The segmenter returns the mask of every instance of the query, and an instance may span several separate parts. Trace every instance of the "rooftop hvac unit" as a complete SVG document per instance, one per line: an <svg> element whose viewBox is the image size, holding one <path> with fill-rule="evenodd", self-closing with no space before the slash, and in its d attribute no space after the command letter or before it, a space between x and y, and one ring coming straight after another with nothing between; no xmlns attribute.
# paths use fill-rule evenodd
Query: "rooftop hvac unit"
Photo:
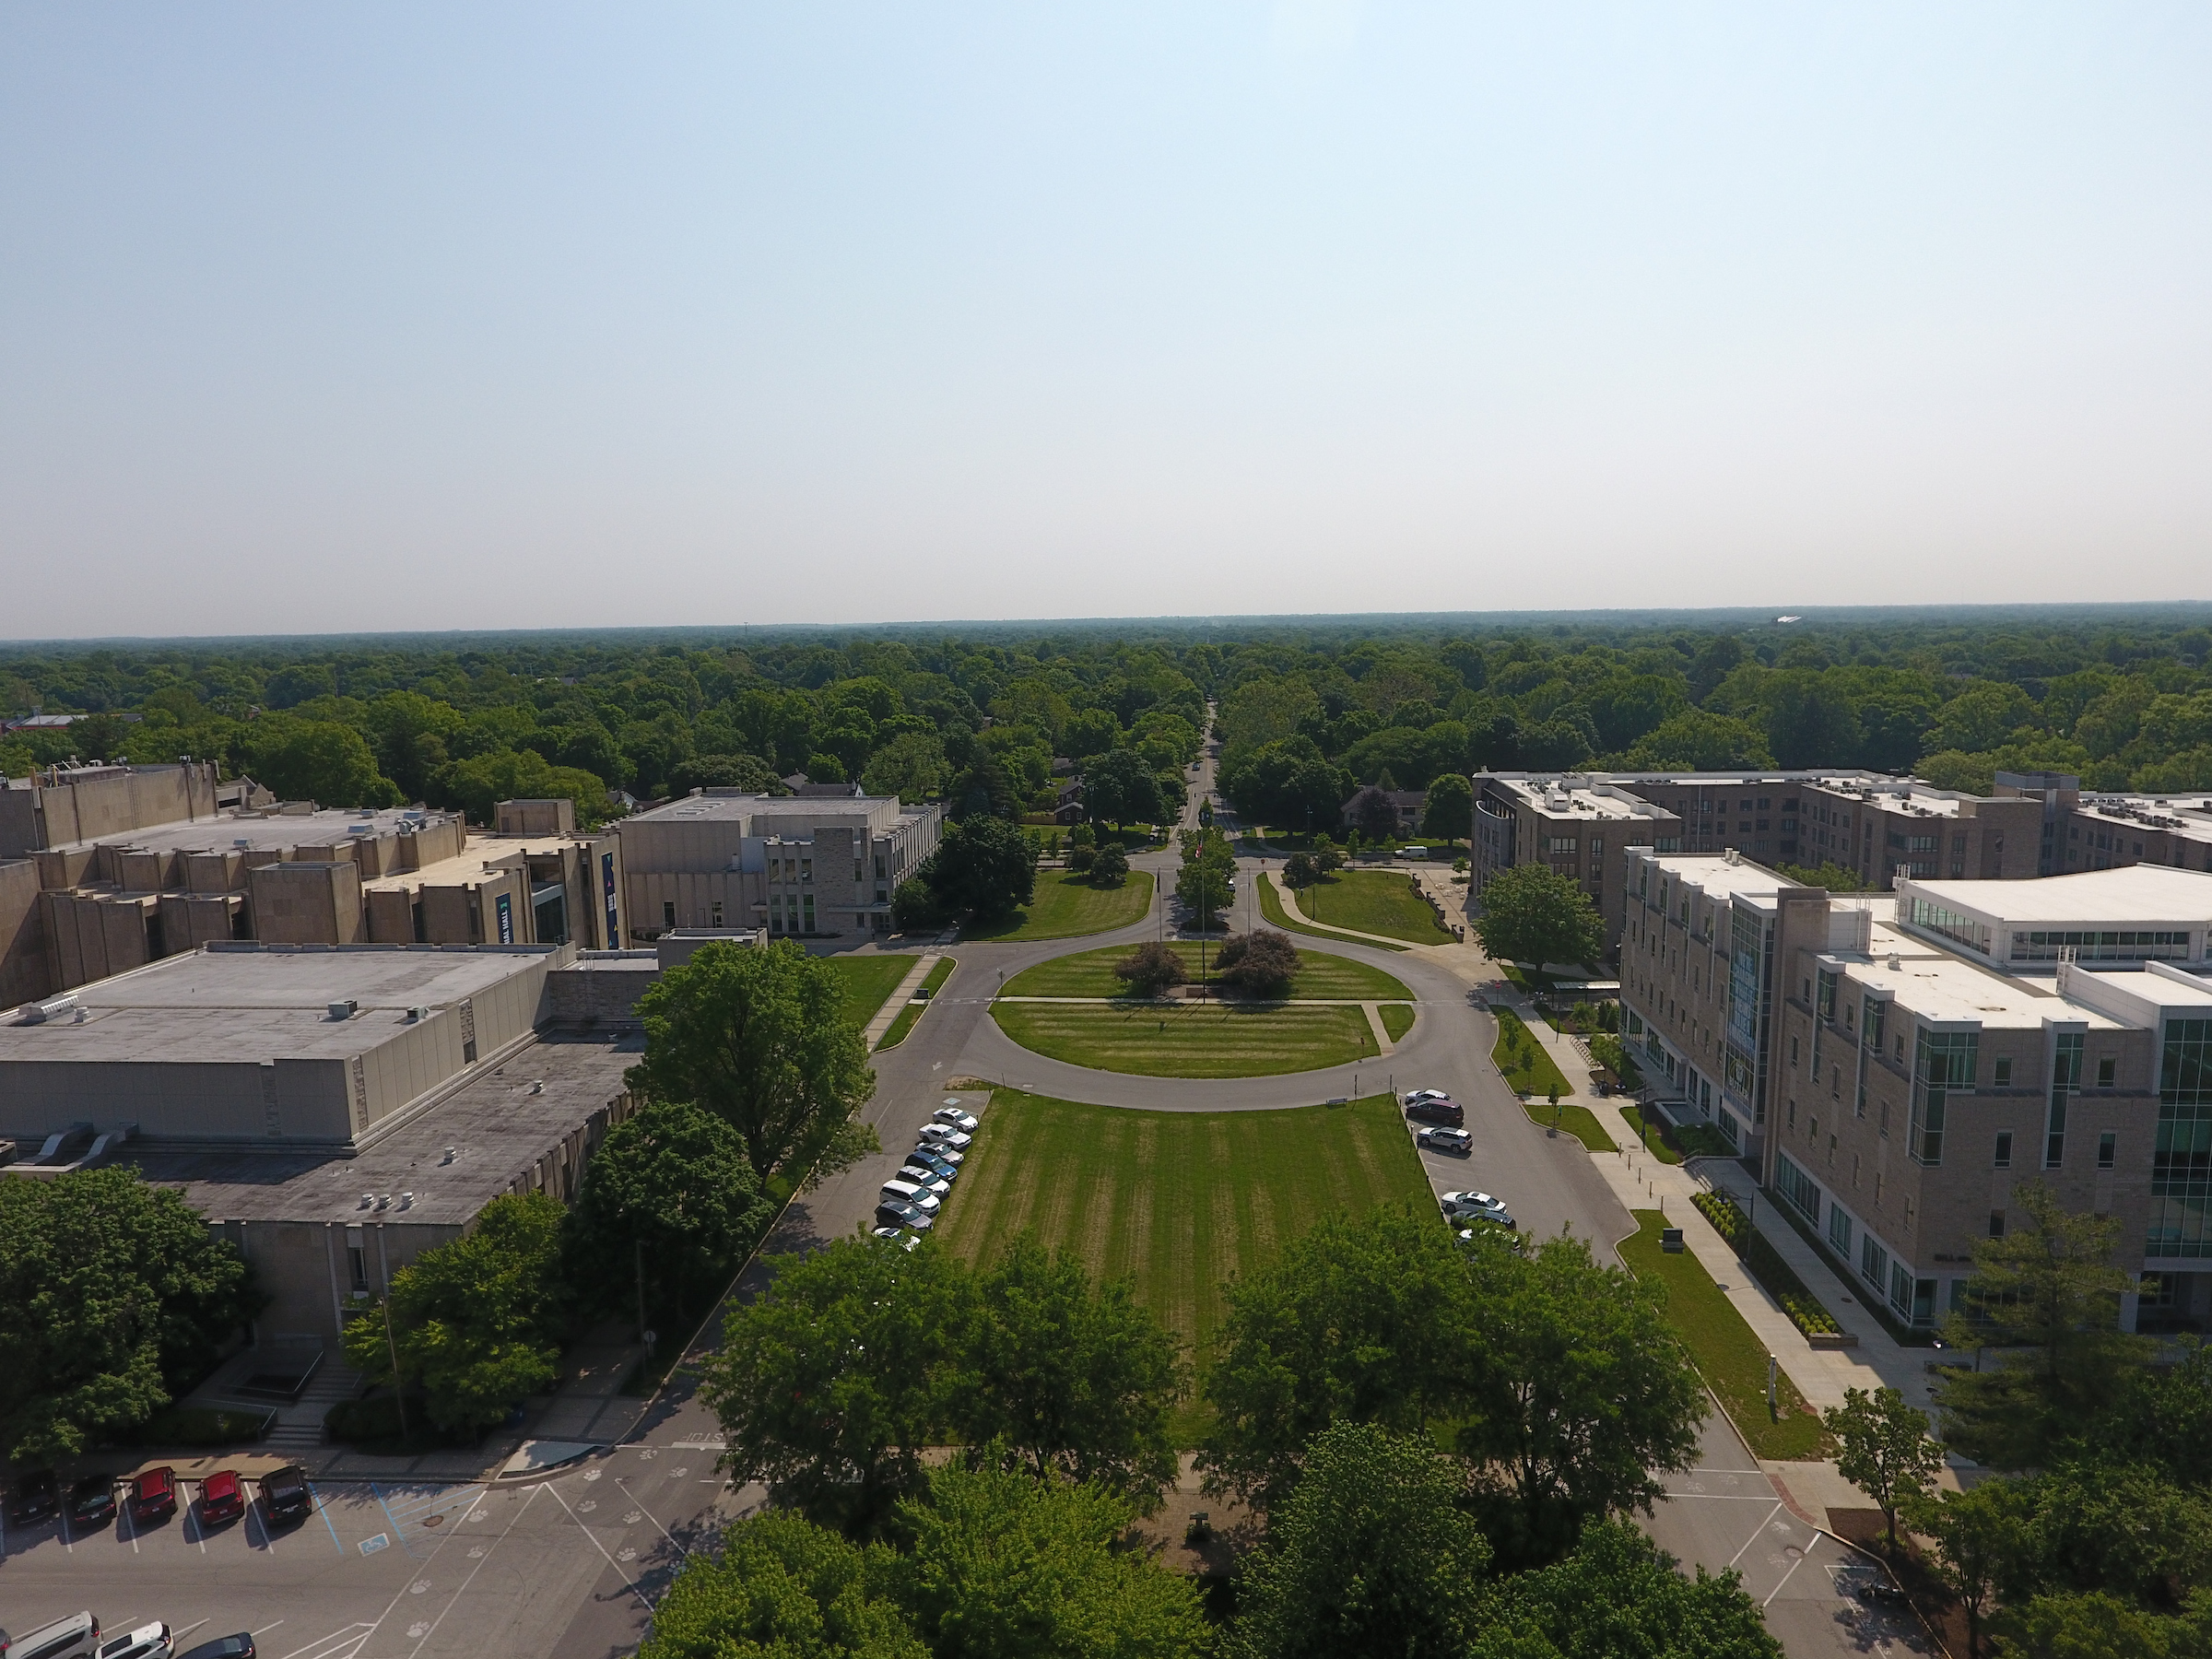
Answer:
<svg viewBox="0 0 2212 1659"><path fill-rule="evenodd" d="M20 1023L27 1025L42 1024L77 1008L79 1000L73 993L40 1002L25 1005L21 1011Z"/></svg>
<svg viewBox="0 0 2212 1659"><path fill-rule="evenodd" d="M354 999L334 1000L327 1005L327 1014L332 1020L344 1020L352 1017L358 1010L358 1004Z"/></svg>

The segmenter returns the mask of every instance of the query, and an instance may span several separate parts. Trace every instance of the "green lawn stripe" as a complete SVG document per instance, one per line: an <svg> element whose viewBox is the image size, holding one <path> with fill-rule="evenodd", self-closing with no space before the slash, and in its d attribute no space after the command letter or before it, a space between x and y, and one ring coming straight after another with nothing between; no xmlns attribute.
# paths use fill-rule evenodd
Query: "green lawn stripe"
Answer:
<svg viewBox="0 0 2212 1659"><path fill-rule="evenodd" d="M961 936L970 941L1012 942L1056 939L1116 930L1142 919L1151 909L1155 878L1148 871L1132 870L1119 887L1094 888L1086 877L1057 870L1038 872L1030 905L996 924L971 924L963 929Z"/></svg>
<svg viewBox="0 0 2212 1659"><path fill-rule="evenodd" d="M1430 946L1453 943L1453 935L1438 924L1434 913L1409 875L1395 871L1346 869L1326 877L1302 896L1301 911L1321 925L1380 935L1418 945Z"/></svg>

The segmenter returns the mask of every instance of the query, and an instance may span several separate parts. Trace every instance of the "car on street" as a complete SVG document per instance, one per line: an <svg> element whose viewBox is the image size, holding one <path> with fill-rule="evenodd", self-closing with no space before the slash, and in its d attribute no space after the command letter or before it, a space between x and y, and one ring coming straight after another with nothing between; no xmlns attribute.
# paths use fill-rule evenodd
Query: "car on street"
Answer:
<svg viewBox="0 0 2212 1659"><path fill-rule="evenodd" d="M1456 1128L1464 1124L1465 1113L1460 1104L1445 1096L1417 1102L1405 1108L1407 1120L1424 1122Z"/></svg>
<svg viewBox="0 0 2212 1659"><path fill-rule="evenodd" d="M1447 1091L1430 1088L1423 1088L1409 1091L1402 1097L1402 1104L1407 1108L1425 1101L1448 1100L1450 1096Z"/></svg>
<svg viewBox="0 0 2212 1659"><path fill-rule="evenodd" d="M893 1226L878 1226L871 1230L872 1236L889 1243L895 1244L910 1252L918 1246L919 1239L905 1232L901 1228Z"/></svg>
<svg viewBox="0 0 2212 1659"><path fill-rule="evenodd" d="M173 1640L168 1625L157 1622L144 1625L102 1642L97 1650L97 1659L171 1659L174 1650Z"/></svg>
<svg viewBox="0 0 2212 1659"><path fill-rule="evenodd" d="M949 1194L950 1182L932 1170L910 1161L901 1167L897 1179L919 1187L935 1195L940 1201Z"/></svg>
<svg viewBox="0 0 2212 1659"><path fill-rule="evenodd" d="M239 1632L202 1643L180 1655L177 1659L256 1659L256 1648L252 1633Z"/></svg>
<svg viewBox="0 0 2212 1659"><path fill-rule="evenodd" d="M287 1465L261 1478L259 1486L266 1521L275 1524L293 1524L304 1520L314 1512L313 1495L303 1471L297 1465Z"/></svg>
<svg viewBox="0 0 2212 1659"><path fill-rule="evenodd" d="M113 1482L107 1476L90 1476L78 1480L70 1488L66 1516L73 1529L93 1529L106 1525L115 1518L117 1508Z"/></svg>
<svg viewBox="0 0 2212 1659"><path fill-rule="evenodd" d="M1424 1149L1461 1156L1471 1156L1472 1136L1463 1128L1432 1126L1421 1129L1417 1135L1417 1142Z"/></svg>
<svg viewBox="0 0 2212 1659"><path fill-rule="evenodd" d="M223 1524L241 1518L245 1512L246 1496L243 1483L234 1471L221 1470L209 1475L203 1480L198 1503L198 1518L203 1526Z"/></svg>
<svg viewBox="0 0 2212 1659"><path fill-rule="evenodd" d="M965 1151L952 1147L938 1140L918 1137L916 1147L951 1167L958 1168L964 1162Z"/></svg>
<svg viewBox="0 0 2212 1659"><path fill-rule="evenodd" d="M887 1199L879 1203L875 1214L878 1225L905 1228L915 1232L927 1231L934 1224L934 1217L916 1206L898 1200Z"/></svg>
<svg viewBox="0 0 2212 1659"><path fill-rule="evenodd" d="M923 1126L917 1137L924 1141L947 1147L952 1149L965 1151L972 1143L972 1137L968 1134L947 1125L935 1124Z"/></svg>
<svg viewBox="0 0 2212 1659"><path fill-rule="evenodd" d="M60 1499L57 1478L53 1470L36 1470L18 1477L11 1488L6 1507L6 1521L11 1526L26 1526L52 1518L59 1512Z"/></svg>
<svg viewBox="0 0 2212 1659"><path fill-rule="evenodd" d="M96 1652L102 1634L99 1618L88 1611L83 1611L23 1630L7 1639L9 1644L0 1651L0 1655L13 1655L21 1659L87 1659Z"/></svg>
<svg viewBox="0 0 2212 1659"><path fill-rule="evenodd" d="M933 1114L933 1121L937 1124L948 1126L958 1131L971 1134L977 1129L979 1121L976 1117L956 1107L947 1106L936 1110Z"/></svg>
<svg viewBox="0 0 2212 1659"><path fill-rule="evenodd" d="M1517 1251L1524 1249L1522 1240L1516 1230L1517 1225L1510 1215L1501 1215L1459 1230L1456 1235L1459 1242L1468 1245L1487 1237L1503 1239L1511 1249Z"/></svg>
<svg viewBox="0 0 2212 1659"><path fill-rule="evenodd" d="M920 1148L909 1154L906 1161L910 1165L917 1165L930 1171L948 1182L958 1179L959 1166L926 1148Z"/></svg>
<svg viewBox="0 0 2212 1659"><path fill-rule="evenodd" d="M131 1520L138 1525L172 1517L177 1508L177 1486L173 1467L161 1465L143 1472L131 1482L127 1505Z"/></svg>

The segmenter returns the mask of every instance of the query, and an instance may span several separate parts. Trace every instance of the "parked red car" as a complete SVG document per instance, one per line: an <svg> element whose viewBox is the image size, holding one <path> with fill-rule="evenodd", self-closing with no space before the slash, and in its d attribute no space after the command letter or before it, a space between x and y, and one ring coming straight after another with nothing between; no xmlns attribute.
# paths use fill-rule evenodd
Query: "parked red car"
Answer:
<svg viewBox="0 0 2212 1659"><path fill-rule="evenodd" d="M131 1482L128 1505L132 1522L142 1524L172 1517L177 1508L177 1488L173 1468L163 1465L143 1472Z"/></svg>
<svg viewBox="0 0 2212 1659"><path fill-rule="evenodd" d="M205 1526L231 1522L242 1517L245 1508L245 1497L241 1480L235 1472L225 1470L211 1474L203 1482L198 1504L200 1523Z"/></svg>

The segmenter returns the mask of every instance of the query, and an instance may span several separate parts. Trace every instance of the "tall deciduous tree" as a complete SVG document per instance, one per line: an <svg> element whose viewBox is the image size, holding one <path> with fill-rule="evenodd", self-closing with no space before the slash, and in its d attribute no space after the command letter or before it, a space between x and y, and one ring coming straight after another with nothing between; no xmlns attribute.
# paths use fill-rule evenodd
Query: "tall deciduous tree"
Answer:
<svg viewBox="0 0 2212 1659"><path fill-rule="evenodd" d="M388 1300L348 1323L343 1337L347 1362L359 1371L404 1390L420 1387L434 1422L448 1430L467 1431L495 1423L524 1399L548 1387L557 1375L555 1333L559 1281L560 1204L545 1194L502 1195L486 1206L471 1232L422 1254L394 1276Z"/></svg>
<svg viewBox="0 0 2212 1659"><path fill-rule="evenodd" d="M1092 885L1100 887L1118 887L1126 879L1130 867L1127 853L1118 844L1110 844L1091 853L1088 875Z"/></svg>
<svg viewBox="0 0 2212 1659"><path fill-rule="evenodd" d="M1430 783L1424 799L1420 830L1423 835L1451 841L1471 839L1473 822L1473 794L1470 780L1457 771L1441 774Z"/></svg>
<svg viewBox="0 0 2212 1659"><path fill-rule="evenodd" d="M1562 1236L1524 1252L1487 1238L1465 1253L1473 1279L1472 1319L1481 1339L1476 1407L1458 1441L1474 1465L1490 1535L1501 1558L1519 1565L1553 1559L1571 1547L1587 1523L1650 1507L1664 1491L1653 1472L1690 1467L1705 1408L1705 1394L1654 1286L1618 1268L1600 1265L1581 1239Z"/></svg>
<svg viewBox="0 0 2212 1659"><path fill-rule="evenodd" d="M1394 839L1399 827L1399 815L1386 790L1381 784L1371 784L1359 789L1345 810L1346 818L1355 831L1372 844Z"/></svg>
<svg viewBox="0 0 2212 1659"><path fill-rule="evenodd" d="M1760 1607L1743 1592L1735 1571L1711 1575L1700 1566L1689 1579L1640 1531L1626 1522L1611 1521L1587 1527L1575 1551L1554 1563L1500 1581L1485 1630L1465 1652L1466 1659L1617 1659L1630 1653L1647 1659L1782 1659L1783 1646L1766 1629Z"/></svg>
<svg viewBox="0 0 2212 1659"><path fill-rule="evenodd" d="M840 1241L816 1254L783 1258L768 1290L729 1314L723 1348L705 1366L702 1393L726 1433L725 1466L736 1481L762 1480L778 1503L856 1534L875 1532L899 1499L923 1489L923 1449L936 1441L951 1409L947 1392L955 1385L947 1362L973 1316L970 1285L959 1264L928 1244L911 1253L866 1238Z"/></svg>
<svg viewBox="0 0 2212 1659"><path fill-rule="evenodd" d="M1018 826L996 818L979 817L948 825L938 847L919 872L947 913L995 920L1031 901L1034 892L1036 855L1034 847Z"/></svg>
<svg viewBox="0 0 2212 1659"><path fill-rule="evenodd" d="M1540 865L1520 865L1496 874L1480 890L1481 913L1473 925L1485 952L1495 960L1534 963L1582 963L1596 959L1604 946L1604 925L1594 905L1574 878Z"/></svg>
<svg viewBox="0 0 2212 1659"><path fill-rule="evenodd" d="M1270 1518L1266 1547L1247 1563L1233 1649L1243 1659L1328 1659L1346 1654L1459 1655L1483 1630L1489 1592L1484 1579L1491 1554L1479 1528L1461 1506L1465 1472L1422 1436L1399 1436L1373 1424L1346 1422L1322 1430L1303 1452L1303 1473L1290 1497Z"/></svg>
<svg viewBox="0 0 2212 1659"><path fill-rule="evenodd" d="M1161 814L1158 786L1151 766L1135 749L1116 749L1094 760L1083 773L1083 800L1086 812L1094 823L1159 822Z"/></svg>
<svg viewBox="0 0 2212 1659"><path fill-rule="evenodd" d="M841 1017L842 988L833 970L790 940L779 940L760 947L710 942L643 994L637 1009L646 1032L645 1058L625 1075L630 1087L653 1099L694 1103L728 1123L744 1140L748 1161L760 1180L789 1164L812 1165L817 1177L869 1149L875 1135L853 1118L875 1087L860 1032Z"/></svg>
<svg viewBox="0 0 2212 1659"><path fill-rule="evenodd" d="M397 789L379 772L375 757L365 738L350 726L336 722L273 717L257 725L248 746L248 763L254 778L283 800L312 800L321 805L344 807L373 807L394 804L399 799Z"/></svg>
<svg viewBox="0 0 2212 1659"><path fill-rule="evenodd" d="M1896 1523L1899 1507L1926 1493L1944 1463L1942 1449L1929 1435L1928 1418L1895 1388L1882 1387L1873 1392L1847 1387L1843 1406L1830 1408L1822 1415L1825 1426L1840 1443L1837 1464L1840 1474L1872 1498L1884 1517L1889 1547L1897 1548Z"/></svg>
<svg viewBox="0 0 2212 1659"><path fill-rule="evenodd" d="M723 1119L691 1103L653 1100L612 1130L586 1167L564 1241L565 1272L570 1284L591 1290L602 1306L627 1307L633 1290L654 1299L671 1294L680 1301L719 1285L773 1215L738 1134Z"/></svg>
<svg viewBox="0 0 2212 1659"><path fill-rule="evenodd" d="M797 1515L772 1512L736 1523L724 1535L721 1550L690 1552L653 1612L652 1633L639 1652L639 1659L929 1659L929 1652L894 1595L899 1563L883 1545L859 1546Z"/></svg>
<svg viewBox="0 0 2212 1659"><path fill-rule="evenodd" d="M1947 1371L1936 1395L1947 1441L1980 1462L2014 1469L2044 1464L2108 1398L2119 1380L2147 1359L2151 1344L2118 1329L2119 1300L2136 1283L2112 1259L2122 1224L2117 1217L2069 1212L2045 1182L2025 1182L2013 1188L2012 1202L2027 1219L2002 1238L1978 1241L1966 1312L1954 1315L1946 1335L1959 1347L1986 1345L2000 1351L1996 1363L1978 1372Z"/></svg>
<svg viewBox="0 0 2212 1659"><path fill-rule="evenodd" d="M148 1186L129 1170L108 1168L43 1179L0 1178L0 1445L8 1456L28 1461L77 1455L102 1435L134 1428L171 1401L172 1390L213 1357L221 1342L254 1313L262 1300L236 1247L210 1237L206 1224L173 1190Z"/></svg>
<svg viewBox="0 0 2212 1659"><path fill-rule="evenodd" d="M1135 1512L1128 1501L1098 1483L1077 1484L996 1466L989 1458L980 1469L950 1465L931 1473L927 1500L910 1500L900 1506L899 1522L912 1539L912 1551L898 1563L903 1600L937 1659L1194 1659L1210 1648L1210 1635L1192 1580L1122 1543Z"/></svg>
<svg viewBox="0 0 2212 1659"><path fill-rule="evenodd" d="M1287 1497L1298 1479L1307 1443L1337 1420L1371 1422L1406 1435L1446 1425L1472 1408L1477 1371L1471 1281L1465 1263L1432 1213L1384 1206L1358 1220L1342 1214L1324 1217L1264 1268L1230 1285L1217 1359L1203 1390L1218 1417L1198 1460L1210 1490L1231 1492L1265 1510Z"/></svg>
<svg viewBox="0 0 2212 1659"><path fill-rule="evenodd" d="M1064 1254L1049 1254L1030 1238L1019 1237L980 1276L973 1347L963 1366L976 1380L959 1416L965 1441L972 1446L1001 1439L1035 1472L1103 1482L1149 1513L1178 1470L1169 1416L1183 1384L1176 1342L1123 1278L1094 1283L1080 1263Z"/></svg>
<svg viewBox="0 0 2212 1659"><path fill-rule="evenodd" d="M2014 1547L2020 1516L2014 1483L1992 1479L1967 1490L1908 1501L1905 1512L1912 1530L1934 1544L1936 1574L1958 1599L1968 1618L1968 1655L1979 1653L1981 1621L2004 1560Z"/></svg>

